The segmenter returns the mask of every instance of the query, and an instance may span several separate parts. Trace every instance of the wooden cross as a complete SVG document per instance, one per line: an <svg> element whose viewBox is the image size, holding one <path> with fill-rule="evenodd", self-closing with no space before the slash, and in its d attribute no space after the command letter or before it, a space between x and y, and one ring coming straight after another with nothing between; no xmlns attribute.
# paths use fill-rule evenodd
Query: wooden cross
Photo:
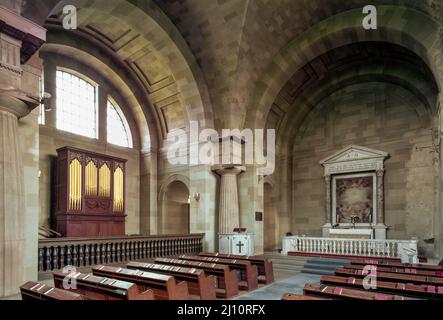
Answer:
<svg viewBox="0 0 443 320"><path fill-rule="evenodd" d="M242 253L242 247L246 246L240 241L240 243L239 241L237 245L236 245L239 249L239 253Z"/></svg>

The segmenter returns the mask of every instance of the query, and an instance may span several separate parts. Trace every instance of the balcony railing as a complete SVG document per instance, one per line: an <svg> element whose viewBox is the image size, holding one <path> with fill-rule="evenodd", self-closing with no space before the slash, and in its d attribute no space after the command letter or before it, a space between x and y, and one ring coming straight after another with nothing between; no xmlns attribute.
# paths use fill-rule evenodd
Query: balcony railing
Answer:
<svg viewBox="0 0 443 320"><path fill-rule="evenodd" d="M184 254L194 254L203 251L203 242L204 234L194 234L190 235L135 236L122 237L102 238L69 238L47 239L40 239L38 249L38 267L40 273L63 269L65 266L86 267L101 264L123 263L132 260L137 260Z"/></svg>

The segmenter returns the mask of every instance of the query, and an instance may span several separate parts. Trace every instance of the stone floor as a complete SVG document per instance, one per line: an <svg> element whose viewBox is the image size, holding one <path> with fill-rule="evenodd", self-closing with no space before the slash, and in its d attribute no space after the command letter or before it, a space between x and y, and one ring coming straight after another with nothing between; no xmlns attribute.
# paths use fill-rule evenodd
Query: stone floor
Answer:
<svg viewBox="0 0 443 320"><path fill-rule="evenodd" d="M316 275L300 273L296 275L285 279L278 280L272 284L251 292L233 300L281 300L281 299L285 293L302 294L304 286L308 283L319 283L321 275Z"/></svg>

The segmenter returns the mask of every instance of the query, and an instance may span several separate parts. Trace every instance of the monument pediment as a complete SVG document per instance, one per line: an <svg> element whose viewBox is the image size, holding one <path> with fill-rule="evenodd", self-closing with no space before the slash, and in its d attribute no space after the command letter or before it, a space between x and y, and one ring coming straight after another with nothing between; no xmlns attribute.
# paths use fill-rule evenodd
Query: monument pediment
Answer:
<svg viewBox="0 0 443 320"><path fill-rule="evenodd" d="M388 153L381 151L354 145L351 145L328 157L320 162L323 165L333 163L350 161L361 160L375 159L379 158L386 159L389 155Z"/></svg>
<svg viewBox="0 0 443 320"><path fill-rule="evenodd" d="M384 170L384 160L390 155L383 151L368 148L354 145L351 145L326 158L319 163L325 167L325 175L350 172L356 172Z"/></svg>

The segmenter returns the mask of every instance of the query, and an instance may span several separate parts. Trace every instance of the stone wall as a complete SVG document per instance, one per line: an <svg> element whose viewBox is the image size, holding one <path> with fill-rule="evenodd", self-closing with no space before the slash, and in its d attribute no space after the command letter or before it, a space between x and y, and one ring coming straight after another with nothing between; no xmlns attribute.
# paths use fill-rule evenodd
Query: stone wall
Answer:
<svg viewBox="0 0 443 320"><path fill-rule="evenodd" d="M428 147L432 146L431 123L428 113L423 113L424 106L409 92L397 86L379 83L366 83L347 87L337 92L315 107L299 129L294 148L293 183L293 231L297 234L321 236L321 227L324 223L325 200L324 171L319 161L347 146L353 144L389 152L390 158L386 161L385 192L385 224L390 227L387 233L387 238L400 239L419 238L421 253L432 253L433 247L429 242L433 237L433 221L436 208L436 178L437 172L434 166L434 155Z"/></svg>

